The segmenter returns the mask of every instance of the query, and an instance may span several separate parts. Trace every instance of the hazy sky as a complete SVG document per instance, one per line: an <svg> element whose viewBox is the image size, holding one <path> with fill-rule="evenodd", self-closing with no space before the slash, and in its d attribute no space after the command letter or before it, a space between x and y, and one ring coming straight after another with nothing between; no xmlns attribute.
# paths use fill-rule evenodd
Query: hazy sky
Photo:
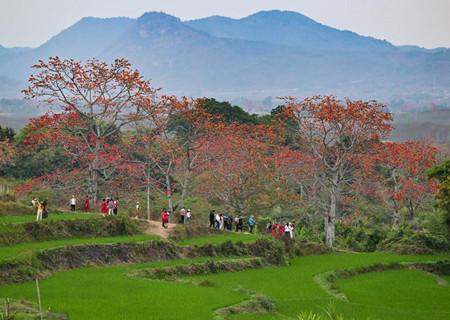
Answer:
<svg viewBox="0 0 450 320"><path fill-rule="evenodd" d="M221 15L238 18L245 16L260 10L275 9L290 10L302 13L324 24L341 29L348 29L363 35L368 35L387 40L395 44L413 44L430 48L441 46L450 47L450 0L220 0L64 0L0 0L0 44L4 46L37 46L85 16L109 17L118 16L137 17L147 11L163 11L179 17L183 20L203 17L211 15Z"/></svg>

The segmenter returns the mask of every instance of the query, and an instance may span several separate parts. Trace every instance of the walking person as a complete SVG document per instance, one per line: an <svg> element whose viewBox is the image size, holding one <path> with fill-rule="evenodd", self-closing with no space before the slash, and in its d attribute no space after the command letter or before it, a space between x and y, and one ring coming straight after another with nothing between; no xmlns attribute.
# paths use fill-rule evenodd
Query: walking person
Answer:
<svg viewBox="0 0 450 320"><path fill-rule="evenodd" d="M224 230L228 230L229 221L229 217L227 212L225 212L223 216Z"/></svg>
<svg viewBox="0 0 450 320"><path fill-rule="evenodd" d="M113 215L114 211L114 205L112 197L111 199L107 200L108 215L110 216Z"/></svg>
<svg viewBox="0 0 450 320"><path fill-rule="evenodd" d="M219 213L216 213L215 218L215 229L219 229L220 227L220 221L221 219Z"/></svg>
<svg viewBox="0 0 450 320"><path fill-rule="evenodd" d="M163 228L167 228L166 223L170 222L168 220L168 213L164 207L161 213L161 217L162 225Z"/></svg>
<svg viewBox="0 0 450 320"><path fill-rule="evenodd" d="M186 213L186 218L185 222L187 225L190 221L192 216L191 209L188 209Z"/></svg>
<svg viewBox="0 0 450 320"><path fill-rule="evenodd" d="M243 218L241 214L240 216L236 218L237 220L235 231L236 232L241 231L242 233L243 229Z"/></svg>
<svg viewBox="0 0 450 320"><path fill-rule="evenodd" d="M284 237L287 238L291 238L290 233L291 235L290 225L289 221L287 224L286 222L284 233Z"/></svg>
<svg viewBox="0 0 450 320"><path fill-rule="evenodd" d="M214 228L215 226L215 210L211 210L209 216L209 220L210 224L209 226L210 228Z"/></svg>
<svg viewBox="0 0 450 320"><path fill-rule="evenodd" d="M88 194L85 199L84 206L84 212L90 212L90 199Z"/></svg>
<svg viewBox="0 0 450 320"><path fill-rule="evenodd" d="M179 223L184 224L185 222L186 216L185 218L186 214L186 211L184 207L182 207L180 211L180 218Z"/></svg>
<svg viewBox="0 0 450 320"><path fill-rule="evenodd" d="M277 235L278 224L277 223L273 223L275 224L272 224L272 228L271 233L272 231L272 237L276 237Z"/></svg>
<svg viewBox="0 0 450 320"><path fill-rule="evenodd" d="M37 209L36 220L37 222L42 221L44 207L43 203L38 200L37 203Z"/></svg>
<svg viewBox="0 0 450 320"><path fill-rule="evenodd" d="M33 214L36 214L37 210L37 208L38 200L35 198L34 197L32 201L31 201L33 208Z"/></svg>
<svg viewBox="0 0 450 320"><path fill-rule="evenodd" d="M290 238L292 239L294 238L294 234L295 228L294 224L290 223Z"/></svg>
<svg viewBox="0 0 450 320"><path fill-rule="evenodd" d="M42 203L42 208L43 206L42 211L43 209L42 214L42 218L44 219L48 218L48 208L47 210L48 203L48 199L45 199Z"/></svg>
<svg viewBox="0 0 450 320"><path fill-rule="evenodd" d="M76 209L76 200L75 195L72 195L72 198L70 200L70 207L71 211L75 211Z"/></svg>
<svg viewBox="0 0 450 320"><path fill-rule="evenodd" d="M118 213L118 208L119 204L118 199L117 199L113 201L113 213L116 217Z"/></svg>
<svg viewBox="0 0 450 320"><path fill-rule="evenodd" d="M139 201L137 201L135 207L135 212L134 217L135 219L139 219L140 213L140 206Z"/></svg>
<svg viewBox="0 0 450 320"><path fill-rule="evenodd" d="M224 230L224 219L223 214L219 214L219 230Z"/></svg>
<svg viewBox="0 0 450 320"><path fill-rule="evenodd" d="M272 229L272 221L269 221L267 225L266 224L266 229L268 233L271 233Z"/></svg>
<svg viewBox="0 0 450 320"><path fill-rule="evenodd" d="M108 213L108 211L107 202L105 198L103 200L102 198L101 206L100 210L102 215L105 217Z"/></svg>
<svg viewBox="0 0 450 320"><path fill-rule="evenodd" d="M253 230L256 224L255 216L251 215L250 216L247 223L248 223L249 231L251 233L253 233Z"/></svg>
<svg viewBox="0 0 450 320"><path fill-rule="evenodd" d="M284 236L285 228L284 224L280 223L278 227L279 235L279 237L283 237Z"/></svg>
<svg viewBox="0 0 450 320"><path fill-rule="evenodd" d="M232 230L233 224L234 219L232 215L230 214L228 218L228 223L227 230L231 231Z"/></svg>

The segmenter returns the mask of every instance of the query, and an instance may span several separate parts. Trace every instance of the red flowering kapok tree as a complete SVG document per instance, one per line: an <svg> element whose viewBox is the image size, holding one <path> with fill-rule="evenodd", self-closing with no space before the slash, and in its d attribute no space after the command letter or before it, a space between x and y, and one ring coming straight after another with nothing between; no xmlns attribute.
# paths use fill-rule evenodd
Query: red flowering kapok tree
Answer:
<svg viewBox="0 0 450 320"><path fill-rule="evenodd" d="M273 188L274 174L274 160L270 144L266 139L269 133L263 126L249 126L234 124L219 126L216 133L208 138L202 145L201 150L203 161L197 169L200 173L196 182L197 190L211 200L218 201L242 215L246 212L251 204L260 199Z"/></svg>
<svg viewBox="0 0 450 320"><path fill-rule="evenodd" d="M373 167L380 180L382 193L383 197L388 205L392 208L393 220L393 227L398 227L400 220L400 209L407 208L409 219L414 219L417 210L423 202L426 197L432 194L437 188L435 181L428 180L426 176L426 171L437 164L438 149L432 145L424 141L408 141L404 142L386 142L381 145L378 152L374 156Z"/></svg>
<svg viewBox="0 0 450 320"><path fill-rule="evenodd" d="M201 150L203 146L214 134L221 127L221 116L210 114L206 109L205 101L203 99L191 100L184 98L172 105L173 111L168 123L168 129L173 139L173 141L178 147L178 157L176 161L176 165L175 176L179 182L180 188L179 207L184 206L184 200L187 195L189 189L191 189L194 176L199 172L195 169L202 165L203 158L201 156Z"/></svg>
<svg viewBox="0 0 450 320"><path fill-rule="evenodd" d="M32 67L38 71L29 78L30 86L22 92L29 98L37 99L52 106L54 113L42 117L38 120L41 130L35 131L39 139L50 139L64 148L73 161L83 164L82 168L87 172L86 176L87 188L92 200L96 202L100 179L107 180L115 169L116 161L120 153L116 147L117 137L122 128L142 119L149 113L153 112L153 108L157 90L151 87L149 81L143 79L137 70L133 70L126 59L117 59L111 64L92 59L83 64L74 60L62 60L57 57L52 57L47 62L41 61Z"/></svg>
<svg viewBox="0 0 450 320"><path fill-rule="evenodd" d="M359 167L359 163L371 154L371 144L376 143L392 130L392 115L384 109L384 106L374 101L354 101L350 100L342 101L333 96L325 96L323 97L314 97L299 101L291 97L285 98L286 113L296 122L298 130L297 135L298 144L303 152L308 153L317 165L320 173L320 184L326 196L324 200L328 207L324 212L324 220L326 240L327 245L332 246L335 240L335 226L338 215L338 204L345 188L353 184L353 177L352 172Z"/></svg>

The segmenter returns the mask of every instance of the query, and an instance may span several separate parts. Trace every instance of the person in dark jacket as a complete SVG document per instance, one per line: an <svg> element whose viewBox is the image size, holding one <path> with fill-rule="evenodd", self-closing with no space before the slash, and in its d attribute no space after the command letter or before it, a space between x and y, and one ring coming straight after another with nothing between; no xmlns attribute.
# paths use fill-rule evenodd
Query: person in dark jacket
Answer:
<svg viewBox="0 0 450 320"><path fill-rule="evenodd" d="M211 228L215 228L215 210L211 210L213 211L210 211L209 218L210 225L208 226Z"/></svg>
<svg viewBox="0 0 450 320"><path fill-rule="evenodd" d="M235 231L236 232L241 231L242 233L243 229L243 217L240 215L237 219L236 217L237 221Z"/></svg>

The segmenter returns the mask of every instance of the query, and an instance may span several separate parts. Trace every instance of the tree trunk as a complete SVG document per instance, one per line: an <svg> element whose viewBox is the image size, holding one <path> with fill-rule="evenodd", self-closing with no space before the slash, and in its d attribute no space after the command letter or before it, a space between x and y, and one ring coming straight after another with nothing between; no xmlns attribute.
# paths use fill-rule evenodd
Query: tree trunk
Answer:
<svg viewBox="0 0 450 320"><path fill-rule="evenodd" d="M173 214L173 210L172 193L171 186L170 175L166 174L166 189L167 193L168 207L168 211L171 213L169 214Z"/></svg>
<svg viewBox="0 0 450 320"><path fill-rule="evenodd" d="M95 156L94 160L90 166L89 168L91 172L90 171L91 182L90 180L91 188L91 199L96 206L98 199L97 200L98 195L98 171L97 173L99 159L99 155L98 155L100 147L98 140L96 141L95 152Z"/></svg>
<svg viewBox="0 0 450 320"><path fill-rule="evenodd" d="M150 194L151 196L150 189L150 183L148 179L147 181L147 209L146 207L147 211L147 220L151 220L150 209Z"/></svg>
<svg viewBox="0 0 450 320"><path fill-rule="evenodd" d="M182 187L182 189L179 202L180 207L184 207L184 200L187 194L187 189L188 187L191 174L191 155L189 147L186 151L186 160L184 176Z"/></svg>
<svg viewBox="0 0 450 320"><path fill-rule="evenodd" d="M151 211L150 207L151 193L151 185L150 181L151 171L151 167L149 163L147 163L146 166L145 175L146 173L146 206L147 216L147 220L151 220Z"/></svg>
<svg viewBox="0 0 450 320"><path fill-rule="evenodd" d="M398 206L396 201L394 200L391 201L394 203L394 211L392 214L392 229L394 230L399 228L400 226L400 209Z"/></svg>
<svg viewBox="0 0 450 320"><path fill-rule="evenodd" d="M182 186L182 189L179 202L179 205L181 208L184 207L184 200L187 194L188 182L189 180L187 176L185 176L184 179Z"/></svg>
<svg viewBox="0 0 450 320"><path fill-rule="evenodd" d="M337 203L337 189L336 191L333 187L330 193L330 207L325 217L324 225L326 238L326 243L329 247L333 247L333 246L335 239L335 223L336 219Z"/></svg>
<svg viewBox="0 0 450 320"><path fill-rule="evenodd" d="M88 189L88 193L90 197L90 200L94 206L97 205L98 189L98 175L96 171L91 164L89 167L89 172Z"/></svg>

